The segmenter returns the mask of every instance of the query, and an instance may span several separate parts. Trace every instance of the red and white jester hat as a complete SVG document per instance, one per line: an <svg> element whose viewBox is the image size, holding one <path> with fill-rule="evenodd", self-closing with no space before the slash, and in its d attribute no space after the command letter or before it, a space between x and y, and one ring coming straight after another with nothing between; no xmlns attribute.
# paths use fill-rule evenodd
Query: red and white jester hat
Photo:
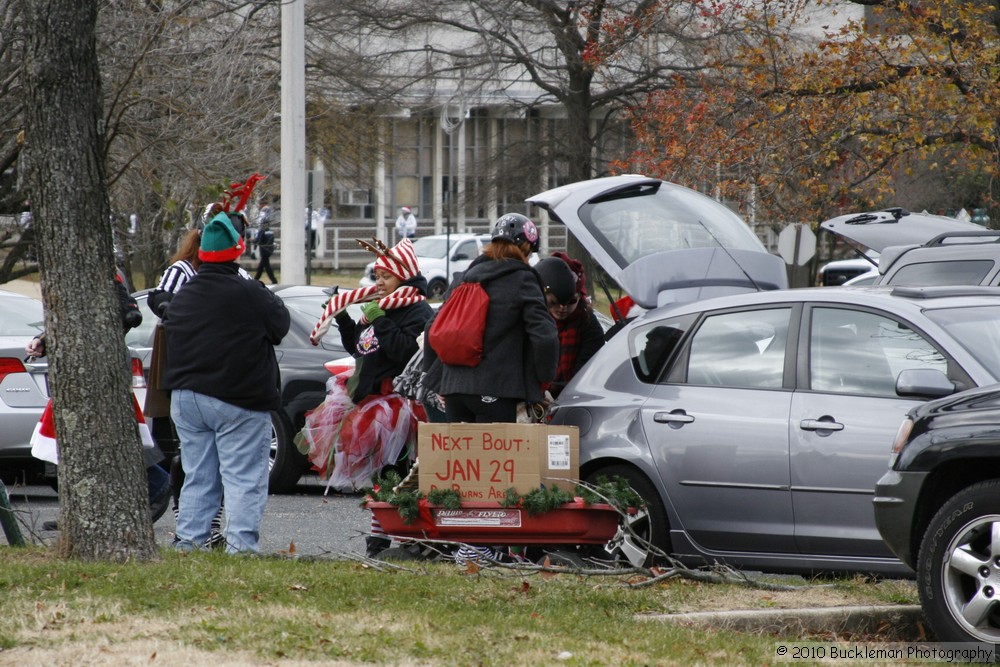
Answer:
<svg viewBox="0 0 1000 667"><path fill-rule="evenodd" d="M375 268L389 272L404 282L418 274L419 270L411 239L403 239L390 250L383 242L373 238L371 243L359 239L358 244L377 255ZM378 298L378 289L375 285L333 295L326 305L323 314L310 333L310 343L317 345L332 323L334 317L348 306L354 303L370 301ZM377 301L382 310L404 307L427 299L416 287L404 285ZM363 316L359 323L367 325L367 319Z"/></svg>

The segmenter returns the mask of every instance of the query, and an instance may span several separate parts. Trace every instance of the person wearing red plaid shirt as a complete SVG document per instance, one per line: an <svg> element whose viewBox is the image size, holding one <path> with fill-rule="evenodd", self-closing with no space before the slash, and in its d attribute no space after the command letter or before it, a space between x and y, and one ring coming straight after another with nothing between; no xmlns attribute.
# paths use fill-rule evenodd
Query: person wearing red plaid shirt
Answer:
<svg viewBox="0 0 1000 667"><path fill-rule="evenodd" d="M556 322L559 338L559 356L555 380L548 387L549 392L555 399L570 380L604 343L604 333L587 295L582 263L556 251L551 257L540 260L535 266L545 287L546 302L550 313Z"/></svg>

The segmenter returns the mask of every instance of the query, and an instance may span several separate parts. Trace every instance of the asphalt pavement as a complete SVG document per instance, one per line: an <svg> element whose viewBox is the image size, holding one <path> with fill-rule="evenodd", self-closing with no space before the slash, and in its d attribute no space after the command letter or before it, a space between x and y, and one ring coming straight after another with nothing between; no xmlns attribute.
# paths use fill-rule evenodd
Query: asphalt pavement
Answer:
<svg viewBox="0 0 1000 667"><path fill-rule="evenodd" d="M370 530L370 513L360 507L362 499L361 495L345 495L331 492L325 495L325 487L313 476L304 476L293 493L269 496L261 529L261 553L268 554L294 553L300 556L337 557L362 555L365 549L364 538ZM44 522L58 520L59 506L57 493L48 486L7 485L7 490L26 540L38 544L52 544L58 537L58 532L42 530ZM162 546L169 546L173 540L175 524L172 512L168 510L154 526L157 543ZM0 530L0 544L6 544L6 538Z"/></svg>

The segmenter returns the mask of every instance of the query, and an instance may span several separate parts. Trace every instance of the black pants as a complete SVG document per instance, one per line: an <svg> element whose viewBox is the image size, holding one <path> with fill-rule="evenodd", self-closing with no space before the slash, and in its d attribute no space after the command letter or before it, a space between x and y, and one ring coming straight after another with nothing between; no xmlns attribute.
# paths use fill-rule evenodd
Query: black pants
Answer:
<svg viewBox="0 0 1000 667"><path fill-rule="evenodd" d="M463 394L451 394L445 397L445 406L446 422L492 423L497 422L516 423L518 399L512 398L497 398ZM487 397L491 400L483 400Z"/></svg>
<svg viewBox="0 0 1000 667"><path fill-rule="evenodd" d="M255 275L255 279L259 280L264 272L266 272L273 285L278 283L270 263L270 254L266 254L262 251L259 263Z"/></svg>

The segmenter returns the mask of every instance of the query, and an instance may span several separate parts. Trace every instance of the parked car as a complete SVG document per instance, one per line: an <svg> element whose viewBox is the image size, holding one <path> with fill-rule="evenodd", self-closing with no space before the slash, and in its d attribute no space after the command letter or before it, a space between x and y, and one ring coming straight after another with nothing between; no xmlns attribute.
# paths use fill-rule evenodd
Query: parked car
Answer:
<svg viewBox="0 0 1000 667"><path fill-rule="evenodd" d="M21 472L42 473L43 463L31 457L30 438L48 401L47 373L48 363L46 358L30 361L25 361L25 347L32 337L44 330L44 315L42 301L5 290L0 292L0 419L3 425L3 432L0 436L0 476L6 482L13 482Z"/></svg>
<svg viewBox="0 0 1000 667"><path fill-rule="evenodd" d="M0 421L3 425L3 433L0 437L0 477L6 482L12 482L24 475L54 483L55 467L31 456L30 439L48 402L48 358L27 359L24 349L31 338L44 330L44 310L41 300L0 289ZM140 401L144 398L146 386L138 358L133 353L132 366L133 390Z"/></svg>
<svg viewBox="0 0 1000 667"><path fill-rule="evenodd" d="M683 238L712 216L718 204L689 191L678 199L687 205L687 213L673 212L675 187L645 180L574 185L530 198L562 220L637 304L648 309L610 339L566 387L550 414L553 423L579 426L581 476L589 480L624 476L646 501L646 509L635 517L631 526L655 546L691 565L721 562L744 568L785 572L859 571L906 575L910 570L891 553L876 529L871 504L875 483L885 469L886 447L904 414L913 406L944 393L999 381L1000 367L982 348L1000 348L1000 295L983 288L885 288L759 289L765 285L780 286L769 260L750 244L742 250L710 246L717 241L738 239L749 228L737 217L718 216L716 229L698 245ZM624 533L611 548L635 563L649 561L647 550ZM935 376L938 384L904 382L907 368ZM672 239L673 245L652 243L644 239ZM642 225L642 236L630 224Z"/></svg>
<svg viewBox="0 0 1000 667"><path fill-rule="evenodd" d="M843 283L844 286L866 286L875 284L880 275L877 269L873 269L850 279Z"/></svg>
<svg viewBox="0 0 1000 667"><path fill-rule="evenodd" d="M414 240L414 248L421 273L428 281L428 298L439 298L443 295L455 274L464 271L468 266L482 251L483 247L491 241L490 235L460 233L425 236ZM364 287L375 285L374 261L366 266L360 285Z"/></svg>
<svg viewBox="0 0 1000 667"><path fill-rule="evenodd" d="M272 413L272 429L269 489L273 494L292 490L309 467L307 459L296 448L293 440L304 424L305 413L324 401L326 383L331 374L323 367L327 361L347 355L334 325L316 347L309 342L309 334L322 313L324 304L332 294L332 288L319 286L279 285L269 286L283 301L290 311L291 321L289 332L275 349L281 377L281 410ZM126 342L134 348L142 360L147 378L151 358L153 332L157 319L145 304L148 290L134 294L144 315L143 324L126 335ZM154 420L154 436L166 453L171 454L177 450L177 436L168 420ZM357 320L360 316L360 307L351 305L348 312Z"/></svg>
<svg viewBox="0 0 1000 667"><path fill-rule="evenodd" d="M822 265L818 272L817 284L823 286L836 286L844 284L856 279L863 275L869 275L874 271L875 277L879 275L877 270L879 259L879 253L870 251L862 257L850 259L835 260Z"/></svg>
<svg viewBox="0 0 1000 667"><path fill-rule="evenodd" d="M876 525L889 547L907 565L916 571L918 589L925 616L938 640L946 642L977 642L1000 643L1000 597L997 593L1000 576L1000 390L1000 384L961 392L914 408L903 421L891 450L889 469L877 483L874 504ZM987 327L978 354L993 358L999 354Z"/></svg>
<svg viewBox="0 0 1000 667"><path fill-rule="evenodd" d="M861 246L873 249L869 253L878 254L876 275L873 284L918 286L949 285L1000 285L1000 231L986 229L974 223L943 216L911 213L899 207L880 211L841 216L821 223L821 228ZM866 268L859 263L854 269L837 270L824 267L822 284L832 284L852 271ZM843 260L847 262L861 262L865 260Z"/></svg>

